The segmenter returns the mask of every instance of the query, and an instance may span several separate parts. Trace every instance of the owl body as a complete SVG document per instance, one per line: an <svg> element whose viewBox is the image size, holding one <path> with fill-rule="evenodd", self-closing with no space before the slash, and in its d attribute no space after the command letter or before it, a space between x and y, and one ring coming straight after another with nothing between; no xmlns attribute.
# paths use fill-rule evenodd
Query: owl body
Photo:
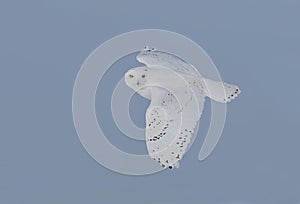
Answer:
<svg viewBox="0 0 300 204"><path fill-rule="evenodd" d="M179 167L179 162L183 157L188 149L189 145L193 139L194 130L201 116L204 105L205 98L208 97L218 102L225 103L235 98L240 92L239 88L234 85L203 78L197 72L193 66L180 59L173 55L167 53L145 48L141 51L137 57L138 61L148 65L131 69L125 74L125 81L127 85L142 96L152 101L151 102L146 112L146 141L148 152L150 157L158 162L164 168L168 168Z"/></svg>

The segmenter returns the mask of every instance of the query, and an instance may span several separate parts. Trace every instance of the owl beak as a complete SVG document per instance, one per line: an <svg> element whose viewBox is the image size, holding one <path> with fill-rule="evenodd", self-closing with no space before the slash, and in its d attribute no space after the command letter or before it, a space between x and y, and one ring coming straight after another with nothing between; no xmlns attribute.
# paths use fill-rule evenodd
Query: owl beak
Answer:
<svg viewBox="0 0 300 204"><path fill-rule="evenodd" d="M137 85L139 85L140 84L138 80Z"/></svg>

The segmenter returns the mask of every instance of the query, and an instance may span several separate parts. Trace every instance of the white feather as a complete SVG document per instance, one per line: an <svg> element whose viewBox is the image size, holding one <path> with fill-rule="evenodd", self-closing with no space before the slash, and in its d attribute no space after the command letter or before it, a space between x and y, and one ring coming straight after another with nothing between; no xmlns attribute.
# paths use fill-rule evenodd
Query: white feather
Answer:
<svg viewBox="0 0 300 204"><path fill-rule="evenodd" d="M147 66L130 69L125 75L125 81L127 85L144 97L151 100L151 102L146 113L146 142L149 156L160 163L165 168L179 167L179 162L183 157L187 150L189 145L192 140L193 133L202 113L205 97L207 96L219 102L227 102L236 97L240 91L237 86L202 78L195 68L191 65L177 57L171 54L146 47L137 55L137 60Z"/></svg>

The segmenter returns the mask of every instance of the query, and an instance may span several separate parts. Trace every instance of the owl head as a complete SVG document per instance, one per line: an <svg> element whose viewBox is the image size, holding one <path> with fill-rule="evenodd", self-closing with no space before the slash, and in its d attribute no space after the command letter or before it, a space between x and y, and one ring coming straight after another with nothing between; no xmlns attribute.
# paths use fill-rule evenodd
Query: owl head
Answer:
<svg viewBox="0 0 300 204"><path fill-rule="evenodd" d="M125 83L130 87L135 90L141 89L146 84L148 80L149 74L147 67L136 67L131 69L125 73Z"/></svg>

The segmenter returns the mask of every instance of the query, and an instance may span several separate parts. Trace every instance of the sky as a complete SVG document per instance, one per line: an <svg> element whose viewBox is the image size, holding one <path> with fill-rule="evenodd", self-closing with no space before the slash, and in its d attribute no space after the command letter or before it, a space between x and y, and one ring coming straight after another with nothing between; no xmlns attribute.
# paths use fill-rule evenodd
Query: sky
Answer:
<svg viewBox="0 0 300 204"><path fill-rule="evenodd" d="M0 123L0 203L16 204L55 203L113 203L177 204L181 203L222 204L276 204L287 203L296 204L300 203L299 124L299 107L300 93L297 89L298 85L300 44L299 36L300 2L296 0L213 1L123 1L67 0L39 1L35 0L21 1L1 0L0 5ZM179 169L165 171L145 176L133 176L120 174L109 170L96 162L86 151L80 142L73 123L72 112L72 92L76 76L82 64L91 52L107 40L122 33L144 28L151 28L169 30L184 35L200 45L212 59L224 80L228 82L238 84L242 91L241 95L227 106L227 118L222 137L215 150L206 160L200 162L197 157L210 121L210 102L206 101L196 141L184 158ZM98 121L111 142L122 150L138 154L146 153L146 145L141 141L133 141L123 135L117 128L109 110L111 93L115 85L129 68L139 65L132 54L112 65L101 81L96 97L96 108ZM144 126L144 114L149 102L135 94L130 105L130 113L133 120L140 127Z"/></svg>

